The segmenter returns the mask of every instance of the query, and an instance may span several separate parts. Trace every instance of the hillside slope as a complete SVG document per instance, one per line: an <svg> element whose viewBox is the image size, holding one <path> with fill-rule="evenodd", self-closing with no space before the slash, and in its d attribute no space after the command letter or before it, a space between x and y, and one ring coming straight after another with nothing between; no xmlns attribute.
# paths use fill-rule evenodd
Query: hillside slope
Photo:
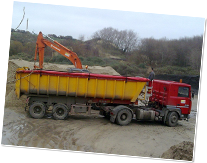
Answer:
<svg viewBox="0 0 207 163"><path fill-rule="evenodd" d="M202 42L201 36L190 38L175 40L169 40L141 39L140 44L137 48L132 51L128 52L124 52L112 43L108 41L97 38L85 41L75 39L70 36L57 36L54 34L50 34L49 37L57 41L63 45L76 53L80 59L83 65L96 66L110 66L116 71L120 74L124 76L140 76L147 77L149 72L147 71L149 67L153 67L156 74L193 75L199 75L200 59L201 52ZM33 34L29 32L23 31L11 31L11 37L9 59L20 59L30 61L34 61L35 48L36 44L37 34ZM72 63L63 56L58 53L50 48L46 46L45 53L44 62L49 63L55 63L66 64L71 65ZM185 65L178 65L179 58L181 51L185 58ZM181 49L180 45L181 43L185 45ZM150 47L155 44L158 46ZM183 53L184 50L187 53Z"/></svg>

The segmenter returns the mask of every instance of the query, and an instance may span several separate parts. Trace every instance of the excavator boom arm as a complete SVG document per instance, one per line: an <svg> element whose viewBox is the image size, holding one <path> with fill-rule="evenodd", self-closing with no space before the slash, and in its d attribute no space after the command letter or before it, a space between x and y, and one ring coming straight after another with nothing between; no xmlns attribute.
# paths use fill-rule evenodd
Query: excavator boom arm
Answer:
<svg viewBox="0 0 207 163"><path fill-rule="evenodd" d="M72 62L75 67L81 69L82 69L82 65L81 62L76 53L67 48L56 41L54 41L52 42L44 38L43 37L42 32L39 32L39 33L36 44L35 56L34 60L36 60L37 55L39 54L39 67L36 66L36 68L40 68L41 69L43 68L44 56L44 49L47 45L48 46L62 55Z"/></svg>

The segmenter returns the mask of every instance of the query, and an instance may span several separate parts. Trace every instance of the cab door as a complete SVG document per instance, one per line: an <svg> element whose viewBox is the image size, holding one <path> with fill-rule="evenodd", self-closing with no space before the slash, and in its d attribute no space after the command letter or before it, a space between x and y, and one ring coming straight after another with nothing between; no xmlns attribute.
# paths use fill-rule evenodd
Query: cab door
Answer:
<svg viewBox="0 0 207 163"><path fill-rule="evenodd" d="M179 86L178 89L178 94L177 103L177 107L181 109L183 115L184 114L190 114L191 108L191 88L186 86Z"/></svg>

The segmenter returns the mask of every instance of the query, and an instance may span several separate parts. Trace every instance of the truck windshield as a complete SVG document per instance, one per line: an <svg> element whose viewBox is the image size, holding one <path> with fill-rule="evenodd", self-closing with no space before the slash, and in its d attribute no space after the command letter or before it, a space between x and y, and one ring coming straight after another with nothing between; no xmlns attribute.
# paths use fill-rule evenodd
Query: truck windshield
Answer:
<svg viewBox="0 0 207 163"><path fill-rule="evenodd" d="M189 88L187 87L179 87L178 92L178 97L189 97Z"/></svg>

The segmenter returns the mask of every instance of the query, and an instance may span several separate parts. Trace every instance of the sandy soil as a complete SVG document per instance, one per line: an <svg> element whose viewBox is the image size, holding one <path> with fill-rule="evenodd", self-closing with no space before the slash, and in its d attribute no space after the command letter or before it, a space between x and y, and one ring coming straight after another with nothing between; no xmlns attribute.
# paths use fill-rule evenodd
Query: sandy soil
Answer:
<svg viewBox="0 0 207 163"><path fill-rule="evenodd" d="M104 67L98 66L88 66L88 70L92 73L106 74L113 75L120 75L119 73L114 70L114 69L109 66ZM44 63L43 69L51 70L62 71L67 71L68 68L74 68L74 66L72 65L64 65L48 63ZM11 64L13 66L15 65L19 67L30 67L28 68L33 69L34 65L34 62L30 62L23 60L13 59L15 60L10 60L9 64L9 68ZM83 68L85 67L83 64ZM38 65L38 63L35 64ZM15 71L14 72L15 74Z"/></svg>
<svg viewBox="0 0 207 163"><path fill-rule="evenodd" d="M9 145L46 148L70 150L90 152L113 154L136 156L140 156L157 158L161 158L162 154L173 146L183 142L183 141L194 142L197 105L197 95L194 100L192 108L191 117L188 122L180 120L178 126L174 127L169 127L157 122L139 122L134 120L127 126L120 126L112 123L108 120L100 116L97 111L92 111L92 116L85 116L79 115L71 116L66 120L54 120L50 118L36 119L31 118L28 113L24 111L25 99L24 95L20 100L17 100L13 90L14 86L12 83L8 83L5 105L2 138L2 144ZM10 64L13 65L13 69L9 68L10 73L16 68L17 64ZM181 157L180 157L180 159L186 159ZM11 74L10 78L12 78Z"/></svg>

